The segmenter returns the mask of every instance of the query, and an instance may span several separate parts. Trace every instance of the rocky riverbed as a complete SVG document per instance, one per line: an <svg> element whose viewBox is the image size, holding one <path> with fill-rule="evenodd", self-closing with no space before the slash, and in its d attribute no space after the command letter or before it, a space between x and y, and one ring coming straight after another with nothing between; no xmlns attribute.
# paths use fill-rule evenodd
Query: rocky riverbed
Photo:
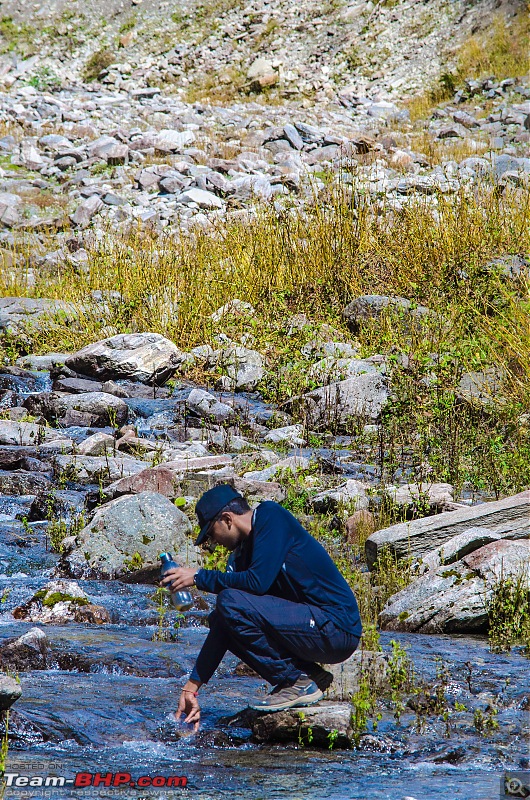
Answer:
<svg viewBox="0 0 530 800"><path fill-rule="evenodd" d="M56 365L49 371L5 368L9 407L0 427L2 469L1 574L3 639L0 650L3 668L20 676L23 694L11 713L9 771L23 773L37 759L47 773L110 769L111 762L132 773L184 774L202 798L222 797L226 791L244 797L321 796L324 785L331 797L404 797L440 797L447 797L447 781L477 799L498 785L502 770L527 767L524 741L528 701L523 680L528 661L520 654L493 655L485 638L382 634L383 654L360 653L339 669L326 701L300 714L250 715L245 710L249 696L265 687L228 657L203 695L204 722L196 735L172 718L179 689L205 636L204 621L212 598L197 596L195 606L180 619L162 610L155 593L159 551L170 549L183 564L201 561L191 542L191 512L196 496L217 481L230 481L252 500L286 498L286 485L274 478L302 469L333 452L338 475L308 475L313 507L319 511L349 509L370 516L380 488L377 469L356 464L349 479L347 436L337 436L336 450L306 447L310 431L285 415L283 428L268 427L274 410L251 393L213 394L183 381L169 389L142 383L158 373L166 378L188 357L162 337L138 335L108 339L70 355L23 359L26 366ZM393 500L407 510L424 494L437 515L381 530L367 538L368 564L384 543L399 553L402 539L422 545L415 554L425 574L391 599L380 617L384 627L440 632L486 631L486 599L501 569L518 574L528 547L528 493L494 503L455 502L451 485L419 486L405 482L393 490ZM413 686L402 687L403 706L397 722L395 705L382 692L380 724L354 729L350 699L356 696L365 674L383 690L396 664L390 638L404 646L415 674ZM363 380L373 375L384 382L384 373L367 369L358 378L365 403L373 404L373 387ZM420 585L426 582L432 602L433 575L440 582L438 607L430 613ZM14 700L12 684L3 690L6 704ZM439 567L440 543L445 545L446 567ZM240 362L234 361L231 378L237 382ZM282 750L281 768L276 767L279 746ZM111 797L104 788L92 796ZM387 402L378 387L378 402Z"/></svg>

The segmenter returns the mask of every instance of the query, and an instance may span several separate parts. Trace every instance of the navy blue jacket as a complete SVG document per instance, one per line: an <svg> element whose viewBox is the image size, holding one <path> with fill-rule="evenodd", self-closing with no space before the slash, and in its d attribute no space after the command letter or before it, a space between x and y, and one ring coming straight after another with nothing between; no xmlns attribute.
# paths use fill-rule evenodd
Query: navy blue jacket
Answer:
<svg viewBox="0 0 530 800"><path fill-rule="evenodd" d="M260 504L255 510L251 532L231 555L226 572L201 569L196 576L196 585L199 589L216 594L227 588L235 588L257 595L267 594L292 601L314 605L322 609L339 628L360 638L362 629L358 606L353 592L324 547L311 536L291 513L275 502L267 501ZM210 678L223 656L209 636L204 644L196 665L190 677L205 683Z"/></svg>

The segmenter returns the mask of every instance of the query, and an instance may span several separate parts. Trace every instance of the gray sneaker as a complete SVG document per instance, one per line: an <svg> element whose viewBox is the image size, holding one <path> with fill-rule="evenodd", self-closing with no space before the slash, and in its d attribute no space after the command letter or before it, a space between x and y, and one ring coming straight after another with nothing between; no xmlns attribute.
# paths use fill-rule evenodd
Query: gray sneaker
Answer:
<svg viewBox="0 0 530 800"><path fill-rule="evenodd" d="M315 682L306 676L301 675L293 685L274 689L268 695L263 698L255 700L249 707L256 710L270 712L283 710L293 707L300 707L310 705L317 702L323 697L323 693L318 687Z"/></svg>

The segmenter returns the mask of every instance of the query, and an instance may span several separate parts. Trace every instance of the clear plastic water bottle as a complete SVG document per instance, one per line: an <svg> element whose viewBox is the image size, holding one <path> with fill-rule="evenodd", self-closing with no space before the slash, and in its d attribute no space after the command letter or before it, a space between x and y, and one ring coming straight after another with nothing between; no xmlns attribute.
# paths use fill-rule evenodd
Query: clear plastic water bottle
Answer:
<svg viewBox="0 0 530 800"><path fill-rule="evenodd" d="M183 590L175 592L170 592L168 589L173 607L180 611L184 611L189 609L193 605L194 601L192 594L188 590ZM160 554L161 566L160 575L162 579L169 570L179 566L172 558L170 553L165 552Z"/></svg>

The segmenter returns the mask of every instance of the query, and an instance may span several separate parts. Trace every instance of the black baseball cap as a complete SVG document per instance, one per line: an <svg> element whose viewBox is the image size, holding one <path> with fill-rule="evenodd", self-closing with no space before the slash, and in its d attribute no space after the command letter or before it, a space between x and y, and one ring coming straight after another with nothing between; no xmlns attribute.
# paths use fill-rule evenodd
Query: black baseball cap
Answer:
<svg viewBox="0 0 530 800"><path fill-rule="evenodd" d="M207 537L209 527L212 521L226 505L236 498L243 497L233 487L228 484L219 484L203 494L198 501L195 509L199 524L201 528L199 535L195 541L195 545L200 545Z"/></svg>

